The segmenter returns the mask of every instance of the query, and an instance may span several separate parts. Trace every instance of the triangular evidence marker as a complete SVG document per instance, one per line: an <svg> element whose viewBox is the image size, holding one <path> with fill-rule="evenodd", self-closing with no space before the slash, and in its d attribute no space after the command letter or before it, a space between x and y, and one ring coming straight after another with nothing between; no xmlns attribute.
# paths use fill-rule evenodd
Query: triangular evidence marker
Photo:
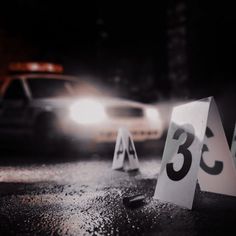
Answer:
<svg viewBox="0 0 236 236"><path fill-rule="evenodd" d="M116 170L119 169L124 168L124 163L126 155L127 153L128 159L128 170L135 170L139 169L139 163L136 151L132 137L129 131L125 128L120 128L118 131L118 133L115 148L113 159L112 169Z"/></svg>
<svg viewBox="0 0 236 236"><path fill-rule="evenodd" d="M217 107L212 96L208 98L178 106L173 109L172 115L163 155L161 168L154 196L154 198L164 201L173 203L177 205L191 209L193 202L197 180L199 180L201 190L228 195L236 196L236 173L231 155L227 143Z"/></svg>

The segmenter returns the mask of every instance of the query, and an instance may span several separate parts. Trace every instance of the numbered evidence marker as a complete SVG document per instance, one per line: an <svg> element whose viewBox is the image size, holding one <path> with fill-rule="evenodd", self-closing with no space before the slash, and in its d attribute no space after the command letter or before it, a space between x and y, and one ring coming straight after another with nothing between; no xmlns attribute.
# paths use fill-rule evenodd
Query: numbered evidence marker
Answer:
<svg viewBox="0 0 236 236"><path fill-rule="evenodd" d="M236 168L236 123L235 125L234 131L231 147L231 152L235 165Z"/></svg>
<svg viewBox="0 0 236 236"><path fill-rule="evenodd" d="M124 167L124 164L126 153L128 157L128 170L134 170L139 169L139 163L134 144L132 137L129 131L125 128L120 128L118 132L113 160L112 169L120 169Z"/></svg>
<svg viewBox="0 0 236 236"><path fill-rule="evenodd" d="M166 143L162 160L162 164L155 192L154 197L160 200L173 203L177 205L191 209L193 202L197 179L198 179L201 190L228 195L236 196L236 175L230 151L228 147L223 128L217 108L213 98L209 98L200 100L176 107L173 110L170 126L168 132Z"/></svg>

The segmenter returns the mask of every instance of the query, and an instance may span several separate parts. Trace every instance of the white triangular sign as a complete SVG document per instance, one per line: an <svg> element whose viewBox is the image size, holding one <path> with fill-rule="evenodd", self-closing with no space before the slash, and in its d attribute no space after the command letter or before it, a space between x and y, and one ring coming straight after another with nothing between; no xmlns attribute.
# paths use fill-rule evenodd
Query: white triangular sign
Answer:
<svg viewBox="0 0 236 236"><path fill-rule="evenodd" d="M236 173L234 165L225 134L219 113L214 98L211 101L207 125L204 142L202 150L202 156L199 169L198 178L201 190L216 193L234 196L236 196Z"/></svg>
<svg viewBox="0 0 236 236"><path fill-rule="evenodd" d="M113 160L112 169L120 169L124 167L124 164L126 153L128 157L128 170L134 170L139 169L139 163L137 155L132 137L129 131L125 128L120 128L118 132L116 143Z"/></svg>
<svg viewBox="0 0 236 236"><path fill-rule="evenodd" d="M236 174L223 129L217 107L212 97L185 104L174 108L168 133L165 147L163 155L162 164L154 196L154 198L164 201L171 202L177 205L191 209L193 202L197 180L198 178L201 190L229 195L236 196Z"/></svg>

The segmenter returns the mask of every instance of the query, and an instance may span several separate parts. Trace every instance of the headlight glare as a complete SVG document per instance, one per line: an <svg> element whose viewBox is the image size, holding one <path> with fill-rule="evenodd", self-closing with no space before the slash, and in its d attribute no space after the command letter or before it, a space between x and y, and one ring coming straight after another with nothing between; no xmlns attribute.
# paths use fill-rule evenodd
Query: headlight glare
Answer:
<svg viewBox="0 0 236 236"><path fill-rule="evenodd" d="M96 124L102 122L106 118L106 114L103 106L101 103L95 100L91 99L81 99L71 106L70 111L70 116L72 120L80 124L87 125L92 124Z"/></svg>
<svg viewBox="0 0 236 236"><path fill-rule="evenodd" d="M147 108L146 111L146 115L148 119L153 120L157 120L159 118L159 114L157 110L158 109L152 108Z"/></svg>

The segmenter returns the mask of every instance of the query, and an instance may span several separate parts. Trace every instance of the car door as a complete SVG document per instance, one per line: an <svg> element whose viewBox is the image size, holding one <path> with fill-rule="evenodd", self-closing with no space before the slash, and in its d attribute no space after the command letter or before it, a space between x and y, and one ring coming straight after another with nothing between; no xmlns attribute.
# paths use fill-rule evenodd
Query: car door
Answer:
<svg viewBox="0 0 236 236"><path fill-rule="evenodd" d="M23 85L23 81L19 79L12 79L7 87L1 101L0 125L0 132L4 132L4 134L9 133L7 134L16 135L26 131L27 117L26 117L28 106L28 101L29 101L27 96Z"/></svg>

